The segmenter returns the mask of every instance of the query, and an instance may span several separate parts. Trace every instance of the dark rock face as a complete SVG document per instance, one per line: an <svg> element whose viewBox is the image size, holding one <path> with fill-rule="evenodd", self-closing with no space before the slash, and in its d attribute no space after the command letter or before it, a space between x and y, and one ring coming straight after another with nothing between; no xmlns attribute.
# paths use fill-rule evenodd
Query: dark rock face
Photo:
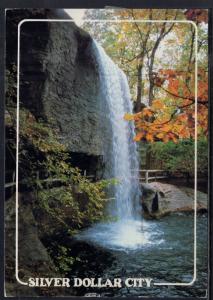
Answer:
<svg viewBox="0 0 213 300"><path fill-rule="evenodd" d="M19 252L18 256L19 274L19 279L27 283L29 277L36 277L36 274L42 274L39 276L50 276L56 275L55 267L48 254L46 249L41 242L38 236L38 232L35 219L32 212L32 208L29 204L32 196L29 194L19 195L19 236ZM5 209L5 215L6 229L5 233L6 237L5 249L6 269L6 290L7 296L32 296L40 294L40 290L33 288L31 292L27 286L21 285L18 283L15 277L15 205L14 207L15 199L15 195L6 202Z"/></svg>
<svg viewBox="0 0 213 300"><path fill-rule="evenodd" d="M106 110L100 95L100 83L95 60L92 54L92 40L90 36L71 22L27 22L21 24L20 39L20 107L28 109L37 119L41 119L56 129L61 142L67 145L71 155L71 165L87 170L87 175L93 174L96 179L104 177L105 157L105 144L111 144ZM19 275L21 280L25 281L30 277L57 277L54 264L48 254L47 250L42 242L42 237L38 229L39 220L33 210L33 200L27 192L19 197L19 260L20 266ZM15 200L14 196L6 201L6 288L7 296L32 296L45 295L45 289L33 289L19 284L15 277ZM62 10L35 9L7 10L7 58L7 70L11 71L17 62L17 30L19 22L25 19L70 19ZM71 289L67 291L54 290L48 290L48 296L72 293ZM16 108L16 96L13 100ZM20 123L20 127L26 125Z"/></svg>
<svg viewBox="0 0 213 300"><path fill-rule="evenodd" d="M169 184L165 184L158 182L153 182L148 184L142 184L142 201L143 213L146 218L160 218L170 213L181 212L194 212L194 190L190 188L183 187L179 187ZM202 213L207 211L207 194L199 191L197 193L197 211Z"/></svg>
<svg viewBox="0 0 213 300"><path fill-rule="evenodd" d="M91 40L89 36L81 32L76 30L75 26L71 23L52 23L49 27L49 38L46 50L47 52L43 62L43 66L46 77L44 84L42 97L43 111L48 120L52 119L56 120L56 125L60 130L62 142L66 143L72 152L79 152L94 155L98 155L103 154L103 147L102 140L99 129L101 123L100 116L100 99L98 99L99 81L92 58L90 50L91 44Z"/></svg>
<svg viewBox="0 0 213 300"><path fill-rule="evenodd" d="M96 66L92 52L92 40L89 34L80 29L72 22L27 22L21 24L20 36L20 105L29 109L37 118L41 118L48 122L58 130L61 142L67 145L71 153L80 153L89 156L96 156L98 159L103 160L104 152L104 145L108 143L111 135L108 134L107 115L99 93L99 78ZM61 10L34 9L30 10L12 10L7 12L7 21L9 30L7 34L8 50L8 64L16 61L16 54L17 48L11 45L17 40L17 25L21 20L34 18L47 19L72 19Z"/></svg>

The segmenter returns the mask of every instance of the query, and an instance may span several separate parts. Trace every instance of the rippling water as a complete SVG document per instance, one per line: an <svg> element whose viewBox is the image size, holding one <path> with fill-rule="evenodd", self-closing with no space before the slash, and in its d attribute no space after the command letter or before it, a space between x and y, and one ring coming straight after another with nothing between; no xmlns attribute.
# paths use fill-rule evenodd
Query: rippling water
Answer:
<svg viewBox="0 0 213 300"><path fill-rule="evenodd" d="M136 222L135 224L119 223L121 230L114 233L118 228L118 224L113 223L97 224L93 227L84 231L78 236L78 240L85 241L84 250L87 255L87 262L85 266L78 275L82 278L89 276L95 277L110 278L149 277L153 278L155 282L190 282L193 277L193 248L194 238L193 234L194 220L192 215L182 215L180 214L166 217L160 220L152 221ZM79 290L78 293L82 295L88 292L95 292L107 296L128 296L132 295L141 296L196 296L203 297L206 295L207 281L207 218L204 216L199 216L197 222L197 263L198 273L197 280L193 286L183 287L161 287L157 286L149 288L129 288L123 287L119 289L113 288L90 288ZM93 250L90 249L90 256L87 252L87 244L94 246ZM82 261L77 268L81 268ZM104 259L109 259L105 264ZM106 258L102 255L106 252Z"/></svg>

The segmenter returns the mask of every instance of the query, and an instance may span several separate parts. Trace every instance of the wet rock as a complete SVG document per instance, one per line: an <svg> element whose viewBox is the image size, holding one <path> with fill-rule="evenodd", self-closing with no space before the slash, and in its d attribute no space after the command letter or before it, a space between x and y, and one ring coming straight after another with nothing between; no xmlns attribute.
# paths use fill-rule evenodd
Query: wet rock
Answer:
<svg viewBox="0 0 213 300"><path fill-rule="evenodd" d="M157 182L153 182L148 184L142 183L142 203L143 213L146 218L160 218L170 213L181 212L194 212L194 190L190 188L184 187L179 187L174 185ZM197 191L197 211L201 213L207 212L207 194L203 193L204 192Z"/></svg>

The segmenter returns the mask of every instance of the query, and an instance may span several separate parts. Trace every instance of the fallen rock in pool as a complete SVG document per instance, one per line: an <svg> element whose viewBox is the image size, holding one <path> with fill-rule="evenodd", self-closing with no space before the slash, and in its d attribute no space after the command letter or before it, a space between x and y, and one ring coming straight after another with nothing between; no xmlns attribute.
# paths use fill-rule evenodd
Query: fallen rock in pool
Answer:
<svg viewBox="0 0 213 300"><path fill-rule="evenodd" d="M170 213L181 212L194 212L194 190L190 188L186 187L179 187L174 185L157 182L153 182L148 184L142 183L142 202L143 214L145 218L160 218ZM197 191L197 211L201 213L207 212L207 194L199 191Z"/></svg>

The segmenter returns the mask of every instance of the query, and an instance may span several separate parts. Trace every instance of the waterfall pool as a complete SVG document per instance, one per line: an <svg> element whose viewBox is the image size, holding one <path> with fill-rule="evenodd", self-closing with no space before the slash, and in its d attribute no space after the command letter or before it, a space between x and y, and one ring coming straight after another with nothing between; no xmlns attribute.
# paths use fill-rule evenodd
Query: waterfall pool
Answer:
<svg viewBox="0 0 213 300"><path fill-rule="evenodd" d="M150 277L156 282L190 282L193 277L193 273L194 261L193 257L194 249L194 220L193 215L179 214L165 217L159 220L153 220L136 223L134 226L129 226L128 222L109 223L105 223L96 224L92 227L81 232L77 237L72 252L80 259L74 265L69 275L70 277L111 279L118 278L126 279L127 278ZM206 216L202 215L197 217L197 280L193 286L179 287L181 286L156 286L149 288L142 288L136 287L128 288L124 286L121 288L91 288L80 287L75 289L76 295L84 295L87 293L95 293L108 297L121 296L180 296L203 297L206 295L207 282L207 268L208 260L207 253L208 249L207 230L207 225L208 221Z"/></svg>

